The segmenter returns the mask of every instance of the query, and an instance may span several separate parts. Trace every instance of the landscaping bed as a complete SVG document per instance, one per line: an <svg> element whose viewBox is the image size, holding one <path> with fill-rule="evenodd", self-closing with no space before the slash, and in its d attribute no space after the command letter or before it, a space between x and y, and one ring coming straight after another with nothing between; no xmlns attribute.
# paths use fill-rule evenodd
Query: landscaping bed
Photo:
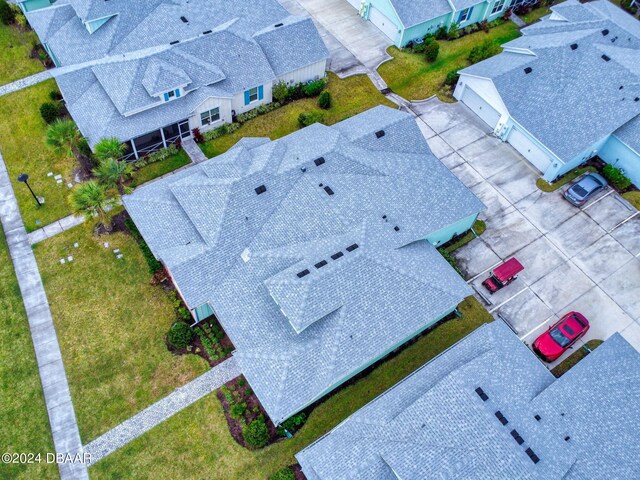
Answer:
<svg viewBox="0 0 640 480"><path fill-rule="evenodd" d="M557 179L551 183L546 182L543 178L538 178L536 181L536 186L544 192L551 192L555 191L584 174L588 172L597 172L597 168L593 166L586 166L582 167L579 167L565 174Z"/></svg>
<svg viewBox="0 0 640 480"><path fill-rule="evenodd" d="M215 317L211 316L193 327L189 327L193 332L193 339L186 347L177 348L167 341L167 346L171 352L177 355L193 354L201 357L212 367L219 364L229 357L234 349L232 342L226 334Z"/></svg>
<svg viewBox="0 0 640 480"><path fill-rule="evenodd" d="M590 353L583 347L573 353L563 361L551 370L551 372L555 377L559 378L573 367L580 361ZM585 344L588 349L593 350L603 343L603 341L595 339L589 341Z"/></svg>

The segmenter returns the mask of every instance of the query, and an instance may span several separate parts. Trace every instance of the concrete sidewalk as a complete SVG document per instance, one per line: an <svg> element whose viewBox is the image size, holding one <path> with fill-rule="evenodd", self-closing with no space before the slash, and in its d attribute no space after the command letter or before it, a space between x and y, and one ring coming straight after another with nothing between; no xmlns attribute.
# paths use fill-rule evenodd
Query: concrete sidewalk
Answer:
<svg viewBox="0 0 640 480"><path fill-rule="evenodd" d="M0 218L18 281L29 324L51 429L56 454L75 455L83 451L67 380L49 306L35 258L33 254L4 161L0 153ZM88 479L87 465L80 463L62 463L58 465L61 478L65 480Z"/></svg>
<svg viewBox="0 0 640 480"><path fill-rule="evenodd" d="M81 224L86 220L83 216L70 215L36 230L27 234L30 245L33 245L44 240L52 237L69 229Z"/></svg>

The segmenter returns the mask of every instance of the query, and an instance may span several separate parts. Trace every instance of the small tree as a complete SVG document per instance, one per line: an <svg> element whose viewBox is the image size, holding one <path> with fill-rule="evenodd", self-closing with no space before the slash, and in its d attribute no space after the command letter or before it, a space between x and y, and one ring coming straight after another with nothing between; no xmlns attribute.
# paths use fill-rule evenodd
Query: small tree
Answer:
<svg viewBox="0 0 640 480"><path fill-rule="evenodd" d="M125 161L120 161L113 158L108 158L99 162L99 166L92 171L99 183L106 187L108 189L116 189L120 195L124 194L125 192L124 182L132 176L133 172L133 167Z"/></svg>
<svg viewBox="0 0 640 480"><path fill-rule="evenodd" d="M328 109L331 107L331 103L332 101L330 93L327 91L323 91L320 95L318 99L318 106L323 109Z"/></svg>
<svg viewBox="0 0 640 480"><path fill-rule="evenodd" d="M424 53L425 57L428 62L434 62L438 56L439 50L439 44L436 40L432 40L428 43L426 43Z"/></svg>
<svg viewBox="0 0 640 480"><path fill-rule="evenodd" d="M324 123L324 116L321 112L317 111L313 111L306 113L304 112L299 114L298 121L300 127L304 127L309 126L315 123Z"/></svg>
<svg viewBox="0 0 640 480"><path fill-rule="evenodd" d="M435 38L439 40L443 40L447 39L448 35L448 31L446 25L442 25L436 30L435 37Z"/></svg>
<svg viewBox="0 0 640 480"><path fill-rule="evenodd" d="M460 34L457 23L453 22L450 26L447 35L447 37L451 40L459 38Z"/></svg>
<svg viewBox="0 0 640 480"><path fill-rule="evenodd" d="M279 103L284 104L289 100L289 89L287 85L284 81L280 81L273 85L272 91L272 95L275 100Z"/></svg>
<svg viewBox="0 0 640 480"><path fill-rule="evenodd" d="M75 212L83 214L87 219L91 219L98 217L99 221L103 224L106 230L110 232L110 225L105 221L107 216L106 213L107 208L113 204L113 200L106 197L105 188L95 181L90 181L77 185L73 190L69 197L70 203Z"/></svg>
<svg viewBox="0 0 640 480"><path fill-rule="evenodd" d="M189 345L192 340L194 336L194 332L190 326L183 322L177 322L172 325L167 335L167 339L170 344L177 349L181 350L185 348Z"/></svg>
<svg viewBox="0 0 640 480"><path fill-rule="evenodd" d="M458 69L456 69L448 72L445 78L444 84L450 86L456 85L458 81L459 77Z"/></svg>
<svg viewBox="0 0 640 480"><path fill-rule="evenodd" d="M319 95L323 91L326 86L326 81L323 79L318 79L320 80L313 81L303 86L303 92L305 96L309 97L313 97Z"/></svg>
<svg viewBox="0 0 640 480"><path fill-rule="evenodd" d="M6 0L0 0L0 20L3 24L8 25L15 23L15 12Z"/></svg>
<svg viewBox="0 0 640 480"><path fill-rule="evenodd" d="M79 148L82 141L82 137L75 123L69 119L58 119L48 126L46 133L46 142L57 151L69 157L75 157L79 162L81 167L86 174L90 173L92 166L90 158L80 152Z"/></svg>
<svg viewBox="0 0 640 480"><path fill-rule="evenodd" d="M40 113L44 121L48 124L50 124L60 117L60 104L57 102L44 102L40 107Z"/></svg>
<svg viewBox="0 0 640 480"><path fill-rule="evenodd" d="M100 161L111 159L118 160L123 156L127 148L117 137L109 137L107 138L102 138L94 147L94 156Z"/></svg>
<svg viewBox="0 0 640 480"><path fill-rule="evenodd" d="M254 420L243 428L242 434L245 441L249 447L256 449L264 447L268 443L269 439L268 429L263 416L260 416Z"/></svg>

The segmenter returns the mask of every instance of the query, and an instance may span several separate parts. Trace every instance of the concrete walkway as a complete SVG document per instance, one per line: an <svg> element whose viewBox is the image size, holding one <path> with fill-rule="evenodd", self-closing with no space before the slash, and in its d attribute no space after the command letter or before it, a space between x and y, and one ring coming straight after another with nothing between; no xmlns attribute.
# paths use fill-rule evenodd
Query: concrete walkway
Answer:
<svg viewBox="0 0 640 480"><path fill-rule="evenodd" d="M172 416L205 396L242 373L234 357L230 357L207 372L158 401L91 442L84 447L84 452L91 454L91 463L95 462L105 457L153 428Z"/></svg>
<svg viewBox="0 0 640 480"><path fill-rule="evenodd" d="M207 158L200 148L196 143L192 137L187 138L182 140L182 147L187 154L190 158L193 163L200 163L207 160Z"/></svg>
<svg viewBox="0 0 640 480"><path fill-rule="evenodd" d="M521 28L526 26L526 23L519 17L514 13L512 13L510 19L514 23L519 27Z"/></svg>
<svg viewBox="0 0 640 480"><path fill-rule="evenodd" d="M69 229L81 224L86 220L83 216L70 215L45 226L27 234L30 245L33 245L44 240L52 237Z"/></svg>
<svg viewBox="0 0 640 480"><path fill-rule="evenodd" d="M4 161L0 153L0 218L18 281L29 324L51 429L55 451L59 454L69 454L74 455L82 451L81 441L59 346L48 303L35 258L32 251ZM58 465L62 480L88 479L87 465L80 463L62 463Z"/></svg>
<svg viewBox="0 0 640 480"><path fill-rule="evenodd" d="M52 70L46 70L30 76L22 78L11 83L0 86L0 96L2 96L23 89L41 82L53 77Z"/></svg>

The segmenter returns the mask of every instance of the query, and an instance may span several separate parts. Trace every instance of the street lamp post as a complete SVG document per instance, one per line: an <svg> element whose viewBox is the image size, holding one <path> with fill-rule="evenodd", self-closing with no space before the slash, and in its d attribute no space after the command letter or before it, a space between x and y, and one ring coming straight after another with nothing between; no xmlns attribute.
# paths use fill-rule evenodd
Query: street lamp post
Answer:
<svg viewBox="0 0 640 480"><path fill-rule="evenodd" d="M18 181L25 183L32 195L36 201L38 206L42 206L40 201L33 191L28 183L28 180L29 176L25 173L23 173L18 176Z"/></svg>

